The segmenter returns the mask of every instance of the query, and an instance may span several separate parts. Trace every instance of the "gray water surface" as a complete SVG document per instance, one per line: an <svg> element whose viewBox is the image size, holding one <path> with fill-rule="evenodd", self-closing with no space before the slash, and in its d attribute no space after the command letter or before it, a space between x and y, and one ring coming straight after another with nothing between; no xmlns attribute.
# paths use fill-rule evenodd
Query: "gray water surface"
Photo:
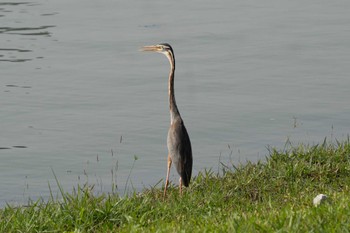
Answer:
<svg viewBox="0 0 350 233"><path fill-rule="evenodd" d="M138 52L141 46L164 42L170 43L174 48L176 59L175 84L177 103L191 138L194 158L194 175L208 167L217 172L220 162L227 164L264 159L268 153L267 146L275 146L282 149L288 139L293 143L321 143L326 136L329 140L345 139L350 131L349 85L350 61L350 1L327 1L245 0L216 2L210 1L175 2L157 1L82 1L39 1L25 2L1 2L0 8L0 203L13 202L24 203L28 198L49 197L49 183L56 194L57 187L53 172L66 191L85 183L94 184L99 192L111 192L115 183L118 192L152 186L165 177L167 156L166 139L169 122L167 87L169 64L163 55ZM179 178L173 169L171 177L175 184Z"/></svg>

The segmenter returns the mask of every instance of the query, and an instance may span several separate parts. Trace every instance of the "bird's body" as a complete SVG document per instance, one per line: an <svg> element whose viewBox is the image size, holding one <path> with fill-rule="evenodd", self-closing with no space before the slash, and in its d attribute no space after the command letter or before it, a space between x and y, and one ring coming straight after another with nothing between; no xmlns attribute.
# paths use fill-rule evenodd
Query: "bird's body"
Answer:
<svg viewBox="0 0 350 233"><path fill-rule="evenodd" d="M142 51L153 51L157 52L162 53L167 56L171 66L169 75L168 84L169 105L170 111L170 125L168 133L167 141L168 153L168 165L167 174L164 192L164 197L166 194L166 192L169 181L169 175L171 164L174 163L176 169L180 176L179 185L180 189L180 193L182 193L182 184L187 187L190 182L192 171L192 164L193 162L191 144L190 139L176 104L174 89L175 60L174 53L172 47L168 44L165 43L152 46L144 46Z"/></svg>
<svg viewBox="0 0 350 233"><path fill-rule="evenodd" d="M168 133L167 144L169 156L174 164L177 171L181 178L183 184L187 187L189 186L192 170L192 153L191 146L186 145L191 145L189 137L186 129L181 118L174 121L170 126Z"/></svg>

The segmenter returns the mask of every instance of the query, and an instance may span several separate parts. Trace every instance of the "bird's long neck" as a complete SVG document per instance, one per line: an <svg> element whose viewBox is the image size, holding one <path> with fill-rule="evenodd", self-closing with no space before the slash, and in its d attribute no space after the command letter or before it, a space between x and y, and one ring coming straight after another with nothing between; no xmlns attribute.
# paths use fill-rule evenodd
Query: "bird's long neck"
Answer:
<svg viewBox="0 0 350 233"><path fill-rule="evenodd" d="M180 118L180 114L176 104L174 89L174 83L175 65L175 61L173 55L168 55L170 56L166 56L169 58L170 66L171 66L170 68L168 84L169 105L170 109L170 114L171 124L178 118Z"/></svg>

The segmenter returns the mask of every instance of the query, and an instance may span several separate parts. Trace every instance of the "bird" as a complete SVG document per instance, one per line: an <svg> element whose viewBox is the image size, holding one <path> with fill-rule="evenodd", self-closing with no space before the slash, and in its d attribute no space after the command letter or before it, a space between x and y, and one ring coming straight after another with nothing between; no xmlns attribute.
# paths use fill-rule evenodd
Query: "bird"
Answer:
<svg viewBox="0 0 350 233"><path fill-rule="evenodd" d="M170 69L168 81L168 95L169 99L170 119L170 126L168 131L167 140L168 155L167 166L167 171L165 184L163 197L166 197L167 188L169 183L169 177L170 169L173 162L177 171L180 177L179 180L179 191L182 196L182 185L188 188L191 178L193 162L191 142L183 120L178 109L175 98L174 87L175 65L175 59L174 52L170 44L166 43L160 43L160 44L148 46L143 46L141 51L150 52L155 52L164 54L168 58L170 65Z"/></svg>

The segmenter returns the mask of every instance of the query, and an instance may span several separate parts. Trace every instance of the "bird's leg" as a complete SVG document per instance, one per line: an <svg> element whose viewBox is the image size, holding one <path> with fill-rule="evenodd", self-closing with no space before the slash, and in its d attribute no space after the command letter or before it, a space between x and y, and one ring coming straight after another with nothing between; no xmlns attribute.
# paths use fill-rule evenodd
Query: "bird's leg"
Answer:
<svg viewBox="0 0 350 233"><path fill-rule="evenodd" d="M182 196L182 179L180 176L179 181L179 186L180 196Z"/></svg>
<svg viewBox="0 0 350 233"><path fill-rule="evenodd" d="M164 197L165 199L168 183L169 185L169 177L170 169L172 162L170 155L169 153L168 157L167 168L167 173L165 186L164 191Z"/></svg>

